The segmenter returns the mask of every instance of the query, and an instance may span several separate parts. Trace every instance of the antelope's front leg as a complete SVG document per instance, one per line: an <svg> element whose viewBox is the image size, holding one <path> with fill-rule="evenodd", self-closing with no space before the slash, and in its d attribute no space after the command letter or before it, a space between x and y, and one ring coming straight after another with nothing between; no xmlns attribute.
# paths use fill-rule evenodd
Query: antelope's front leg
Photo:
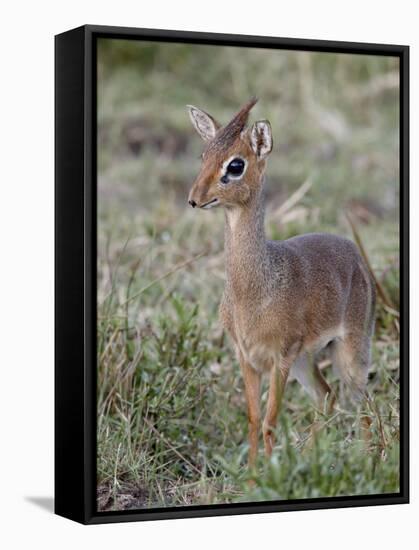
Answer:
<svg viewBox="0 0 419 550"><path fill-rule="evenodd" d="M249 461L249 468L253 468L255 465L258 451L258 447L260 423L260 383L261 375L240 355L240 364L244 380L245 392L247 404L248 416Z"/></svg>
<svg viewBox="0 0 419 550"><path fill-rule="evenodd" d="M265 455L269 458L271 456L274 444L274 430L276 426L278 414L279 413L286 384L291 364L291 361L282 360L278 362L274 362L270 372L269 389L266 414L263 423L263 435L265 451Z"/></svg>

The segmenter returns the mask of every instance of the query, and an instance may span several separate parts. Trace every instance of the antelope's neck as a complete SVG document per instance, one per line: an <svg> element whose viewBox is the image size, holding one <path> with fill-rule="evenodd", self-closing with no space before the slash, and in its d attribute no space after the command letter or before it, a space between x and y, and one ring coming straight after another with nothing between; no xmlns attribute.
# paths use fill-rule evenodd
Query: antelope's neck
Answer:
<svg viewBox="0 0 419 550"><path fill-rule="evenodd" d="M245 206L226 208L225 218L225 244L227 285L234 293L250 297L261 294L263 290L263 284L266 280L265 273L268 267L268 260L266 240L264 226L264 206L262 196L253 198L249 204Z"/></svg>

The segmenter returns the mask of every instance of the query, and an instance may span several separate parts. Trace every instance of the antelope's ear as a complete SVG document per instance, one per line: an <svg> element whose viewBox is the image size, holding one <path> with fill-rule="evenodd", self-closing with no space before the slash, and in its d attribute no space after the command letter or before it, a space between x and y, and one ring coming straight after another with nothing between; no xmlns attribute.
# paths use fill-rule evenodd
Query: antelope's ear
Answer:
<svg viewBox="0 0 419 550"><path fill-rule="evenodd" d="M271 151L273 146L272 131L269 121L263 120L254 123L250 131L250 141L252 149L259 159L263 159L267 157Z"/></svg>
<svg viewBox="0 0 419 550"><path fill-rule="evenodd" d="M193 125L201 137L206 141L210 141L214 138L217 131L220 126L209 114L191 105L187 105L189 115Z"/></svg>

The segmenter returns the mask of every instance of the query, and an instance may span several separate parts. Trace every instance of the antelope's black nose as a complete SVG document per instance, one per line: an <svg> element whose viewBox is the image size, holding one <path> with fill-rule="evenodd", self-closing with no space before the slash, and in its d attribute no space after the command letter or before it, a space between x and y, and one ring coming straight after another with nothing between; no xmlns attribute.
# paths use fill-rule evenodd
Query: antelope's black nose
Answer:
<svg viewBox="0 0 419 550"><path fill-rule="evenodd" d="M189 204L194 208L196 207L196 202L193 200L189 200Z"/></svg>

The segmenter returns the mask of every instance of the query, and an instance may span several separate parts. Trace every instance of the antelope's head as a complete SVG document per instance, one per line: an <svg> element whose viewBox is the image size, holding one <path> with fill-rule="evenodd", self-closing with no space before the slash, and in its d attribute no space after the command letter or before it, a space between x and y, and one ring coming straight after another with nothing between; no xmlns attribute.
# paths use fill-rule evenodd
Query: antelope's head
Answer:
<svg viewBox="0 0 419 550"><path fill-rule="evenodd" d="M270 123L264 120L256 122L249 129L247 122L250 111L258 100L252 97L238 112L227 125L222 126L209 114L193 106L188 106L190 116L192 123L199 134L206 143L202 156L202 166L189 194L189 204L193 207L208 209L217 206L233 207L246 205L253 195L258 192L262 183L267 157L272 149L272 135Z"/></svg>

